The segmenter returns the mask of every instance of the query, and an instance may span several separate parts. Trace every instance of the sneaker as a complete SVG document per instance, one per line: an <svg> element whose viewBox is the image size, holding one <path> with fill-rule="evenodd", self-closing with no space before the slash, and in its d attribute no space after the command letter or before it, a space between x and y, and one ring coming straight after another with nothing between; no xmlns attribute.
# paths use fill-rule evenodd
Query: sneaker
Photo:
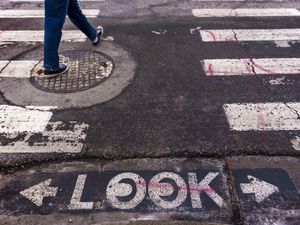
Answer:
<svg viewBox="0 0 300 225"><path fill-rule="evenodd" d="M67 71L68 71L69 67L68 65L64 64L59 64L59 69L52 71L50 71L44 70L44 77L52 78L64 73Z"/></svg>
<svg viewBox="0 0 300 225"><path fill-rule="evenodd" d="M102 34L103 36L104 30L102 26L98 26L96 29L97 33L97 36L95 40L93 42L92 40L92 44L95 46L98 46L100 42L101 38Z"/></svg>

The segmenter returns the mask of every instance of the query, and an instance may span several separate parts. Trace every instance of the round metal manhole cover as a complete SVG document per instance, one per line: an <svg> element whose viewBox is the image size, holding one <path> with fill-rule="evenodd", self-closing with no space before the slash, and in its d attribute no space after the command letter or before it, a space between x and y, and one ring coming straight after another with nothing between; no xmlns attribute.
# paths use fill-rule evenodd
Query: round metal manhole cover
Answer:
<svg viewBox="0 0 300 225"><path fill-rule="evenodd" d="M60 93L70 93L82 91L92 88L99 85L107 79L112 73L114 68L113 59L104 53L92 51L80 51L71 51L63 52L60 58L60 63L69 63L69 70L65 73L61 75L54 78L49 78L41 76L42 71L43 61L40 62L32 71L30 81L32 85L36 88L47 92Z"/></svg>

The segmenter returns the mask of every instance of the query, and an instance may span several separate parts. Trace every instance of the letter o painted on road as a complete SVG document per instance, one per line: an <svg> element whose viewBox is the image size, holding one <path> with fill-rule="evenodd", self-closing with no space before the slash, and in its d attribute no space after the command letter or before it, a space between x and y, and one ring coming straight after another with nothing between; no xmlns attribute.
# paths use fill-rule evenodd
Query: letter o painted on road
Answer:
<svg viewBox="0 0 300 225"><path fill-rule="evenodd" d="M128 209L132 209L134 208L142 202L145 197L146 193L146 189L145 180L140 176L134 173L123 173L118 175L111 179L107 187L106 192L106 197L109 202L113 207L124 210ZM125 179L131 179L136 185L136 193L134 197L129 201L124 202L119 199L119 197L125 197L130 195L133 191L133 189L131 185L126 183L120 183L120 182ZM138 184L142 184L143 185L138 185Z"/></svg>
<svg viewBox="0 0 300 225"><path fill-rule="evenodd" d="M148 192L151 199L156 205L162 208L167 209L177 208L178 207L186 200L187 196L187 186L183 178L176 174L171 172L163 172L154 176L151 180L148 186ZM159 183L166 178L174 180L178 188L178 194L176 198L172 201L167 201L161 198L162 197L170 196L175 190L173 186L171 184L167 183Z"/></svg>

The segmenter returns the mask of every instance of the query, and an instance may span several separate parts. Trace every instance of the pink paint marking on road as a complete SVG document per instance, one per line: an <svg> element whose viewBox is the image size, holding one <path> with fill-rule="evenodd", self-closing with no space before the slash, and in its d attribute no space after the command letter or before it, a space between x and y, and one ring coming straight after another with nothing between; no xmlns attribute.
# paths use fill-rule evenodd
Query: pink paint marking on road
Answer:
<svg viewBox="0 0 300 225"><path fill-rule="evenodd" d="M265 118L263 114L261 113L265 110L260 106L256 106L256 109L258 113L257 116L257 124L258 128L264 130L266 125Z"/></svg>
<svg viewBox="0 0 300 225"><path fill-rule="evenodd" d="M204 31L207 32L212 38L214 43L215 42L217 41L216 38L215 34L213 32L206 30Z"/></svg>
<svg viewBox="0 0 300 225"><path fill-rule="evenodd" d="M213 65L211 64L209 64L208 69L210 77L211 76L213 76Z"/></svg>
<svg viewBox="0 0 300 225"><path fill-rule="evenodd" d="M137 187L138 186L151 188L164 189L170 189L170 184L152 183L146 184L148 183L142 182L136 182ZM182 186L178 186L173 188L179 190L187 190L191 192L202 193L200 192L210 193L215 191L211 188L202 189L191 187Z"/></svg>

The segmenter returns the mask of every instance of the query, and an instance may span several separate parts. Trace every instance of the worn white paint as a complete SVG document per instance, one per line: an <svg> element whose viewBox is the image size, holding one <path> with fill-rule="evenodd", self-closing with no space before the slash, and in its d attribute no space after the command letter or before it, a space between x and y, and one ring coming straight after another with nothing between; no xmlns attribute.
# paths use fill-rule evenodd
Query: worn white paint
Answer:
<svg viewBox="0 0 300 225"><path fill-rule="evenodd" d="M203 8L205 9L193 9L192 11L192 15L196 17L274 17L278 17L283 16L281 17L294 16L300 16L300 12L296 9L292 8L249 8L227 9L218 9L214 8L208 9Z"/></svg>
<svg viewBox="0 0 300 225"><path fill-rule="evenodd" d="M33 61L35 60L30 61L26 60L14 61L7 61L3 60L5 61L0 61L0 67L3 66L2 68L4 69L0 70L0 78L6 77L15 78L29 78L33 69L39 62L40 61Z"/></svg>
<svg viewBox="0 0 300 225"><path fill-rule="evenodd" d="M45 131L47 125L53 114L51 111L43 110L39 110L37 106L36 109L32 109L24 108L16 106L8 105L0 105L0 133L4 133L11 134L23 132L33 132L31 133L41 132Z"/></svg>
<svg viewBox="0 0 300 225"><path fill-rule="evenodd" d="M220 174L218 173L211 172L207 174L205 178L204 178L199 182L198 183L197 174L195 173L188 173L191 197L192 205L193 208L203 208L200 194L202 193L206 193L220 208L224 206L225 204L224 200L208 185Z"/></svg>
<svg viewBox="0 0 300 225"><path fill-rule="evenodd" d="M14 3L19 2L44 2L44 0L10 0L10 2L16 2ZM78 2L104 2L109 0L78 0Z"/></svg>
<svg viewBox="0 0 300 225"><path fill-rule="evenodd" d="M193 2L220 2L220 0L190 0ZM242 2L240 3L245 2L248 0L221 0L221 2ZM265 0L253 0L250 2L263 2L267 0ZM272 0L270 1L277 2L282 2L285 0Z"/></svg>
<svg viewBox="0 0 300 225"><path fill-rule="evenodd" d="M24 127L25 136L21 138L18 138L18 134L2 134L2 139L4 138L10 141L9 144L0 146L0 153L78 153L82 150L84 143L86 135L87 130L89 126L86 124L73 121L69 121L68 123L60 122L54 122L48 123L46 130L39 133L38 134L36 129L35 132L26 132L27 129ZM41 113L45 113L42 110Z"/></svg>
<svg viewBox="0 0 300 225"><path fill-rule="evenodd" d="M0 60L0 71L1 71L6 67L9 62L8 60Z"/></svg>
<svg viewBox="0 0 300 225"><path fill-rule="evenodd" d="M270 79L269 82L270 85L275 86L280 85L284 85L285 83L285 77L280 77L278 78Z"/></svg>
<svg viewBox="0 0 300 225"><path fill-rule="evenodd" d="M158 35L163 35L167 33L167 30L163 29L158 29L157 31L155 30L156 31L151 31L151 33Z"/></svg>
<svg viewBox="0 0 300 225"><path fill-rule="evenodd" d="M21 195L29 200L37 206L39 206L39 207L43 205L43 199L46 197L55 197L58 191L58 187L50 187L50 185L52 181L52 179L47 179L49 180L44 181L29 188L25 190L20 192Z"/></svg>
<svg viewBox="0 0 300 225"><path fill-rule="evenodd" d="M275 46L278 48L290 48L291 46L292 41L278 40L280 41L274 41ZM300 40L300 35L299 38Z"/></svg>
<svg viewBox="0 0 300 225"><path fill-rule="evenodd" d="M128 209L132 209L134 208L142 202L145 197L146 193L146 183L144 179L140 176L138 174L132 173L122 173L112 178L107 186L106 193L106 197L108 201L113 207L124 210ZM136 188L136 192L134 197L129 201L122 201L118 198L120 197L125 197L129 195L133 192L133 189L131 185L124 183L120 182L125 179L129 179L132 180L135 184Z"/></svg>
<svg viewBox="0 0 300 225"><path fill-rule="evenodd" d="M300 103L282 103L257 103L235 104L225 104L223 108L224 108L227 119L231 130L242 131L256 130L261 131L268 131L275 130L273 131L286 130L300 130L300 121L299 117L300 107Z"/></svg>
<svg viewBox="0 0 300 225"><path fill-rule="evenodd" d="M239 41L291 41L300 39L300 29L232 29L225 30L199 30L203 42L216 42Z"/></svg>
<svg viewBox="0 0 300 225"><path fill-rule="evenodd" d="M274 193L279 192L279 190L277 186L271 184L257 178L253 176L249 175L247 176L250 182L251 183L248 183L240 184L242 192L245 194L254 194L255 196L255 201L259 203L261 203Z"/></svg>
<svg viewBox="0 0 300 225"><path fill-rule="evenodd" d="M206 75L207 76L238 76L271 75L300 75L300 58L271 58L249 59L245 58L243 59L206 59L201 62Z"/></svg>
<svg viewBox="0 0 300 225"><path fill-rule="evenodd" d="M1 42L43 42L44 40L44 31L42 30L4 30L0 31L0 38ZM88 39L87 38L83 33L77 30L64 30L62 36L62 42L84 42Z"/></svg>
<svg viewBox="0 0 300 225"><path fill-rule="evenodd" d="M185 182L182 177L181 177L177 174L170 172L163 172L154 176L151 180L148 186L148 192L151 199L156 205L164 209L173 209L178 207L186 200L187 196L187 186ZM169 196L176 190L173 188L178 188L178 193L175 199L171 201L167 201L162 198L163 197ZM177 187L174 187L170 184L166 183L161 183L162 180L167 178L173 180L176 184Z"/></svg>
<svg viewBox="0 0 300 225"><path fill-rule="evenodd" d="M300 136L297 136L291 140L291 142L293 146L294 149L298 151L300 151Z"/></svg>
<svg viewBox="0 0 300 225"><path fill-rule="evenodd" d="M78 176L74 190L72 196L70 203L68 207L71 210L78 210L89 209L93 209L93 202L81 202L81 199L83 191L85 186L87 175L88 174L82 174Z"/></svg>
<svg viewBox="0 0 300 225"><path fill-rule="evenodd" d="M22 10L21 9L17 10L0 10L0 18L44 18L44 10L34 10L26 9ZM84 15L89 18L96 18L100 13L100 11L96 9L84 9L86 10L82 10Z"/></svg>

